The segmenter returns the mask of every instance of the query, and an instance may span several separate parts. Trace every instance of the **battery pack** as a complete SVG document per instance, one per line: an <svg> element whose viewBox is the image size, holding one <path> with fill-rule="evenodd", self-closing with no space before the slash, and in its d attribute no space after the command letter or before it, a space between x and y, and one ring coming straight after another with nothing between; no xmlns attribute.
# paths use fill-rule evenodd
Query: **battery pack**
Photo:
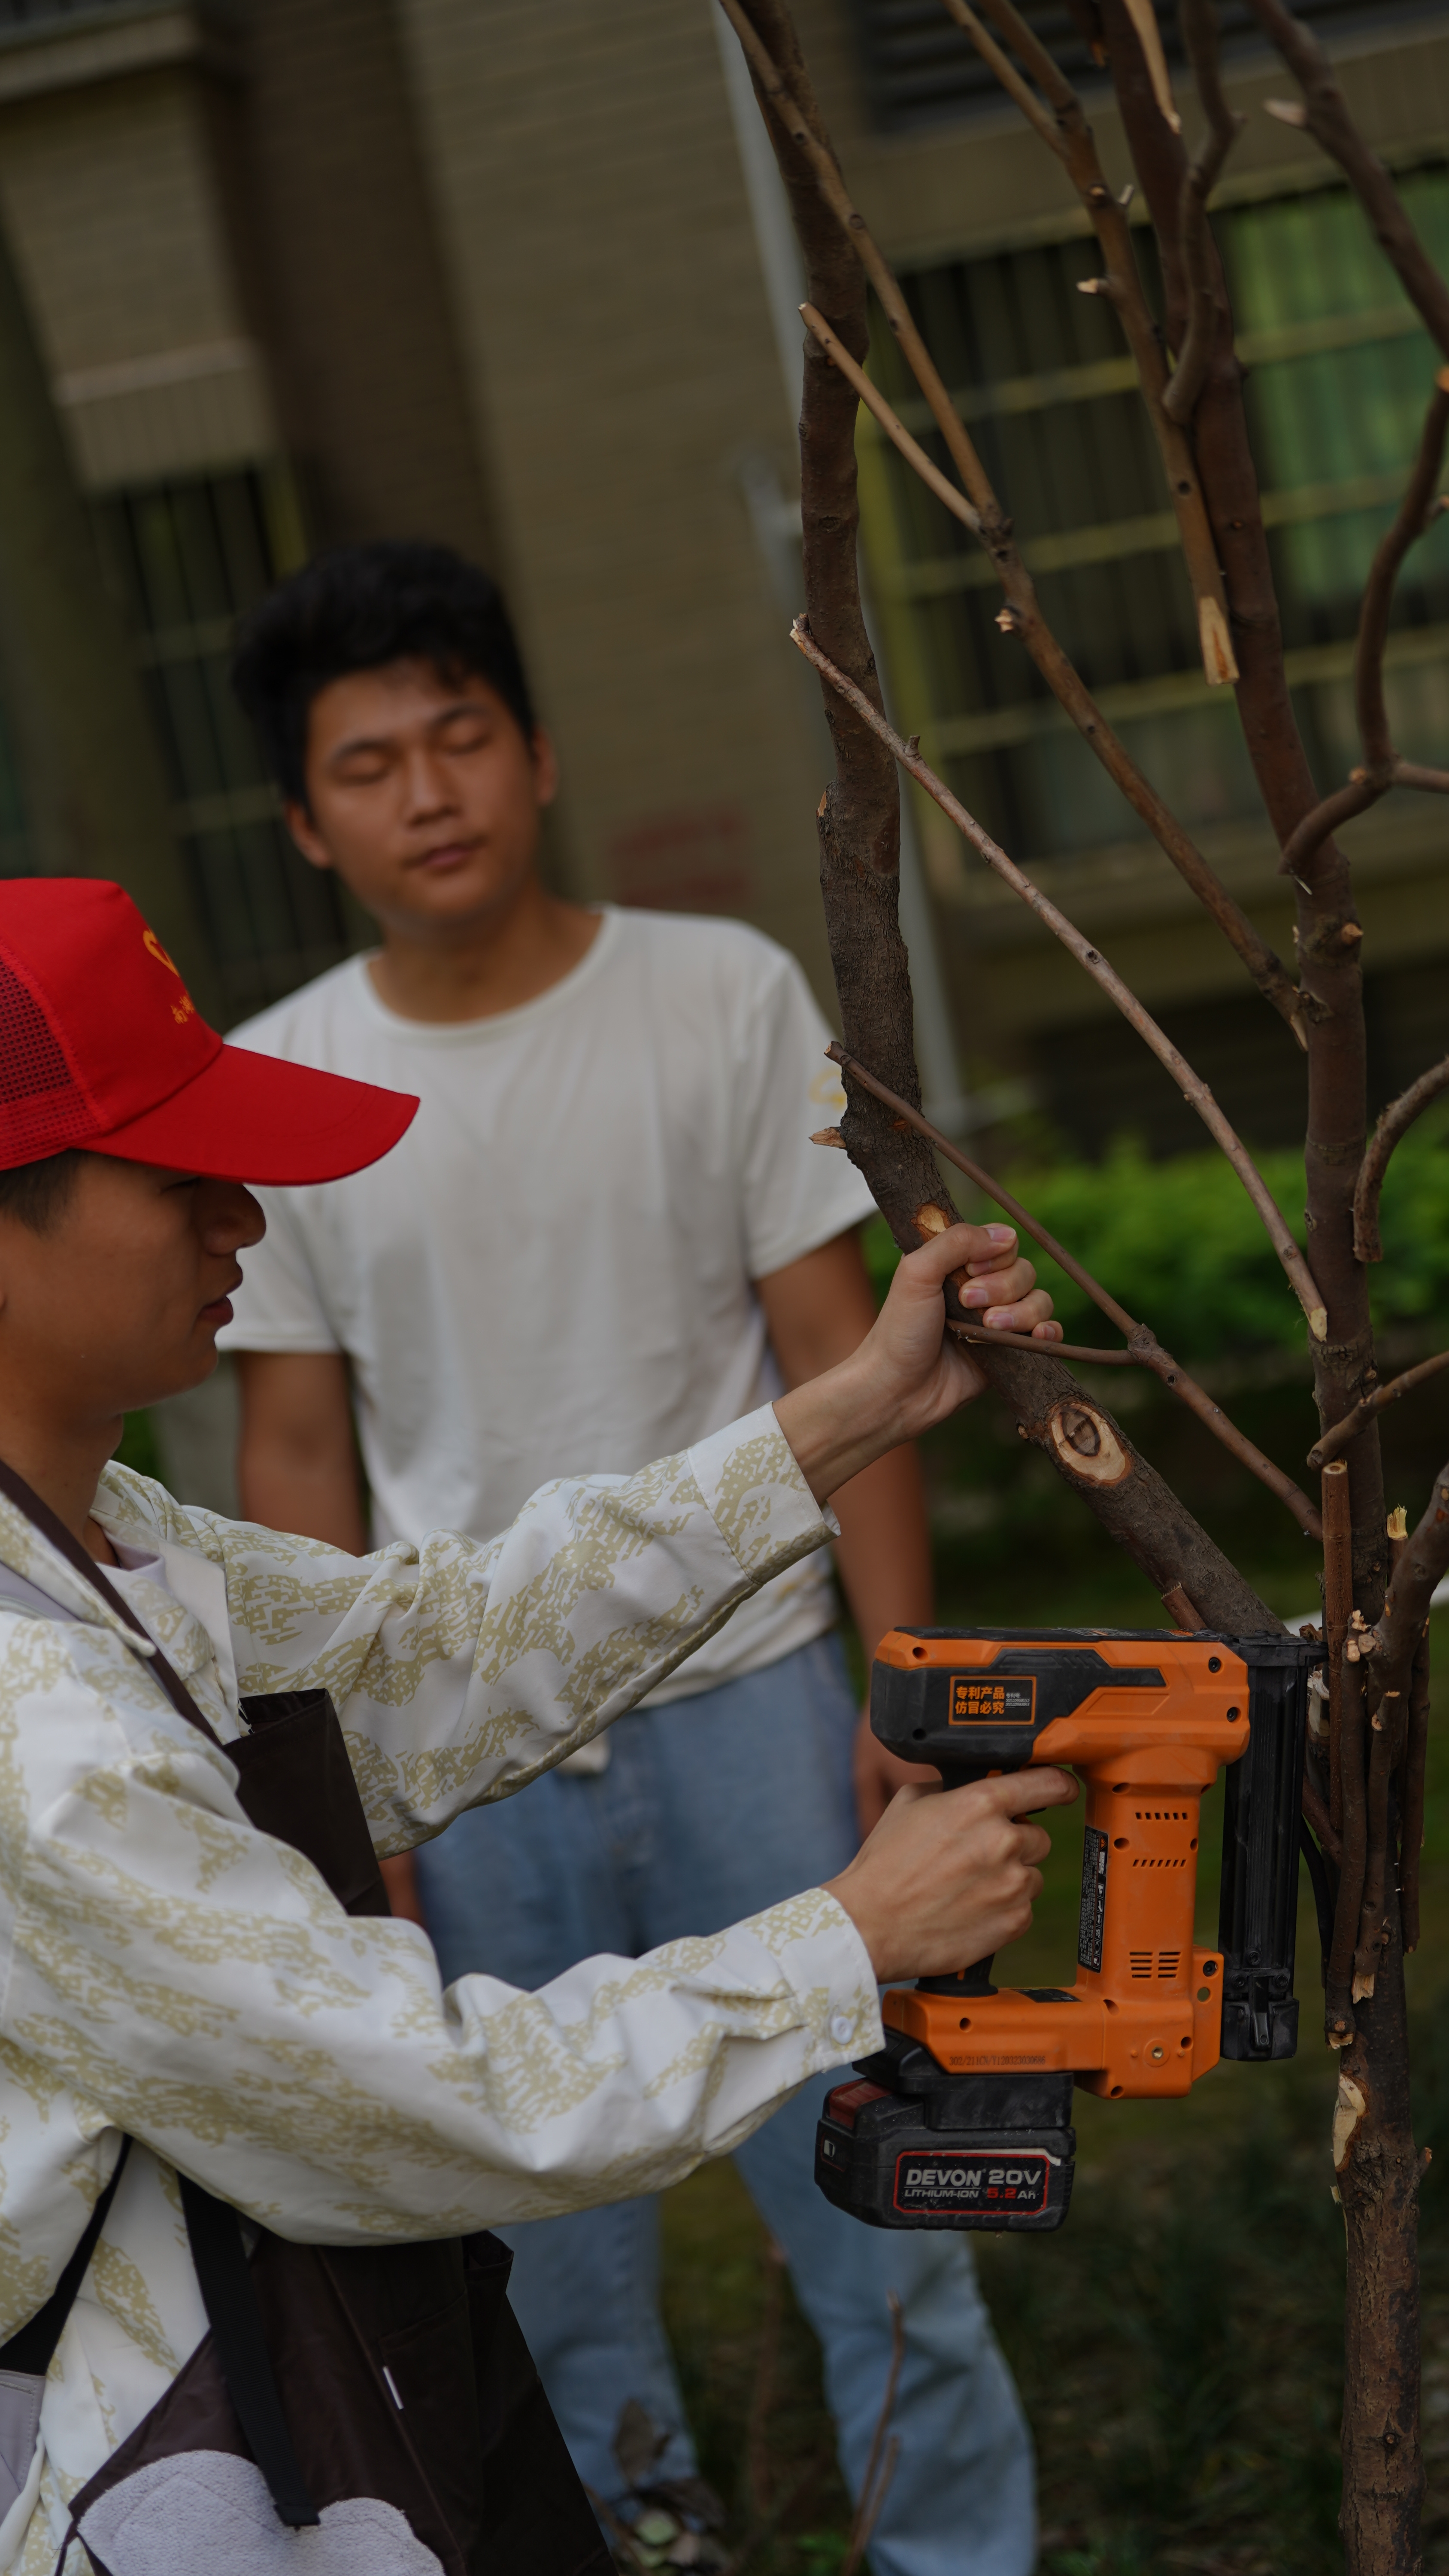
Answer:
<svg viewBox="0 0 1449 2576"><path fill-rule="evenodd" d="M884 2050L858 2063L853 2080L832 2089L817 2129L816 2180L829 2200L858 2219L882 2227L1049 2233L1062 2225L1070 2203L1076 2138L1070 2120L1073 2085L1071 2073L961 2077L946 2075L924 2047L893 2031Z"/></svg>

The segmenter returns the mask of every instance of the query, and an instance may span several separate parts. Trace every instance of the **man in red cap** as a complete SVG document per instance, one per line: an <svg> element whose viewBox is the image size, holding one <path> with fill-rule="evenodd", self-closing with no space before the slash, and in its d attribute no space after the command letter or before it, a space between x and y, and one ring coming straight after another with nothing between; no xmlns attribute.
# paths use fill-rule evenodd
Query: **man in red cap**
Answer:
<svg viewBox="0 0 1449 2576"><path fill-rule="evenodd" d="M987 1281L1001 1323L1041 1331L1049 1301L983 1229L959 1225L902 1264L878 1325L850 1362L639 1474L555 1481L488 1546L445 1531L362 1558L176 1506L157 1485L108 1463L126 1411L200 1382L262 1216L242 1180L300 1184L359 1169L398 1140L415 1104L393 1093L227 1047L199 1018L172 962L118 886L59 880L0 884L0 2038L5 2067L0 2269L0 2568L51 2569L58 2549L104 2576L238 2576L280 2563L284 2527L309 2531L313 2576L581 2575L609 2564L501 2295L507 2262L487 2225L651 2191L738 2142L809 2074L879 2047L878 1981L951 1969L1024 1930L1046 1839L1020 1812L1075 1795L1061 1774L903 1795L841 1876L716 1935L626 1959L588 1959L532 1995L475 1974L443 1990L423 1931L386 1915L375 1860L426 1840L465 1807L525 1787L635 1703L762 1583L824 1541L830 1491L979 1391L975 1366L943 1333L942 1283L963 1266Z"/></svg>

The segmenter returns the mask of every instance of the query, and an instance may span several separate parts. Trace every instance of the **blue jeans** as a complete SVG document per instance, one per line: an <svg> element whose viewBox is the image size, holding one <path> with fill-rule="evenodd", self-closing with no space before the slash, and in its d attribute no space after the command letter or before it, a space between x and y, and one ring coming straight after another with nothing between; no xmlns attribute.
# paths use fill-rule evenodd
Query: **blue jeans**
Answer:
<svg viewBox="0 0 1449 2576"><path fill-rule="evenodd" d="M707 1934L840 1871L856 1846L849 1754L856 1714L838 1641L829 1636L755 1673L688 1700L627 1715L610 1730L611 1765L598 1777L547 1775L519 1796L466 1814L417 1856L424 1903L445 1981L479 1968L532 1990L594 1951L633 1955L689 1932ZM1030 2435L981 2297L969 2243L960 2235L876 2231L833 2209L813 2183L814 2127L829 2078L814 2079L736 2153L734 2161L765 2223L785 2252L798 2301L820 2339L842 2470L853 2496L863 2478L890 2362L889 2291L901 2297L907 2345L893 2421L901 2455L869 2552L877 2576L1027 2576L1036 2556ZM658 2204L635 2201L504 2231L515 2250L512 2300L581 2476L601 2494L616 2499L624 2485L610 2449L622 2405L632 2395L671 2437L656 2474L669 2479L694 2472L694 2452L658 2307Z"/></svg>

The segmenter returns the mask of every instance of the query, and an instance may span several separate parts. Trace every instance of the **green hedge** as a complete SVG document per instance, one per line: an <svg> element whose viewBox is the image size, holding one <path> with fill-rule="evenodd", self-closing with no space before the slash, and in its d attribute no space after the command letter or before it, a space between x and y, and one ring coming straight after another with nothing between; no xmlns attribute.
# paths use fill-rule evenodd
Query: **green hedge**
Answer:
<svg viewBox="0 0 1449 2576"><path fill-rule="evenodd" d="M1151 1162L1138 1144L1125 1139L1098 1165L1076 1163L1001 1174L1022 1202L1132 1312L1147 1322L1187 1362L1305 1343L1307 1327L1256 1213L1229 1165L1213 1150ZM1370 1275L1378 1327L1419 1322L1449 1310L1449 1120L1441 1117L1412 1129L1394 1156L1382 1197L1384 1260ZM1089 1299L1048 1260L1037 1265L1069 1340L1091 1342L1116 1338ZM1303 1156L1281 1151L1257 1160L1299 1242L1305 1242ZM878 1292L883 1294L898 1256L882 1219L868 1229L867 1249Z"/></svg>

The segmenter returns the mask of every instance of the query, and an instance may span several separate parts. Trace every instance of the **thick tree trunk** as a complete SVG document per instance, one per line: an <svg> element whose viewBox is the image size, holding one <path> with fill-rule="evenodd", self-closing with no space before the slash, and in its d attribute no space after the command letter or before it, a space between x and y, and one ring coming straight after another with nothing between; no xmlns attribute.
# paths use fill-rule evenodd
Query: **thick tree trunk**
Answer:
<svg viewBox="0 0 1449 2576"><path fill-rule="evenodd" d="M1357 1892L1341 1931L1361 1951L1334 2148L1348 2241L1343 2530L1350 2576L1412 2576L1418 2561L1416 2174L1409 2117L1401 1931L1392 1837L1381 1814L1367 1853L1376 1920L1360 1935ZM1374 1382L1366 1269L1353 1257L1352 1198L1367 1128L1359 931L1345 857L1328 838L1293 872L1309 1066L1307 1205L1310 1262L1329 1311L1326 1337L1312 1348L1316 1397L1324 1426L1340 1421ZM1194 454L1222 567L1238 667L1237 705L1265 807L1282 844L1319 802L1286 687L1281 631L1221 268L1211 255L1218 338L1194 414ZM833 692L826 695L838 770L819 807L823 891L847 1048L901 1096L917 1102L907 966L896 920L897 788L885 750ZM1206 1621L1229 1628L1275 1623L1101 1407L1089 1400L1059 1361L1006 1350L981 1353L982 1364L1031 1437L1164 1593L1177 1584ZM877 705L880 696L857 599L853 393L812 339L805 344L802 442L807 616L816 641ZM1186 153L1154 96L1127 0L1101 0L1101 25L1133 155L1163 252L1168 345L1183 344L1188 291L1179 235ZM928 1148L847 1077L846 1141L904 1248L943 1223L948 1203ZM810 298L857 361L868 342L864 277L803 158L765 105L810 273ZM1370 1624L1382 1609L1388 1555L1377 1427L1371 1420L1347 1447L1353 1601ZM820 142L828 146L784 0L743 0L753 23ZM1372 1778L1382 1784L1385 1740L1365 1730L1380 1749Z"/></svg>
<svg viewBox="0 0 1449 2576"><path fill-rule="evenodd" d="M185 976L199 1007L212 1018L220 1007L219 985L173 828L167 782L121 616L105 581L93 530L64 445L35 336L5 240L0 233L0 696L19 774L28 841L39 874L115 877L134 898Z"/></svg>
<svg viewBox="0 0 1449 2576"><path fill-rule="evenodd" d="M1391 1933L1376 1965L1373 1996L1354 2002L1355 2039L1342 2057L1335 2148L1347 2236L1342 2527L1348 2576L1411 2576L1421 2564L1416 2166L1410 2121L1401 1927L1390 1837L1384 1912ZM1353 1196L1368 1129L1361 944L1348 863L1331 836L1294 873L1298 959L1308 1045L1309 1108L1305 1159L1309 1261L1328 1308L1327 1337L1312 1350L1319 1417L1325 1427L1343 1418L1374 1384L1374 1353L1367 1270L1353 1255ZM1197 464L1224 571L1239 676L1236 699L1259 790L1281 845L1319 801L1286 686L1280 620L1248 433L1225 280L1213 254L1219 337L1194 419ZM1185 311L1177 232L1186 149L1159 111L1126 0L1104 0L1103 27L1132 155L1163 252L1168 343L1181 348ZM1382 1611L1387 1571L1386 1504L1376 1421L1348 1444L1354 1605L1371 1625Z"/></svg>
<svg viewBox="0 0 1449 2576"><path fill-rule="evenodd" d="M1425 2481L1419 2436L1419 2296L1417 2250L1418 2161L1412 2136L1402 1954L1396 1905L1389 1905L1391 1936L1377 1972L1374 1996L1355 2005L1356 2038L1341 2056L1334 2138L1337 2186L1344 2210L1349 2288L1346 2318L1342 2530L1348 2576L1412 2576L1422 2565L1418 2534Z"/></svg>

